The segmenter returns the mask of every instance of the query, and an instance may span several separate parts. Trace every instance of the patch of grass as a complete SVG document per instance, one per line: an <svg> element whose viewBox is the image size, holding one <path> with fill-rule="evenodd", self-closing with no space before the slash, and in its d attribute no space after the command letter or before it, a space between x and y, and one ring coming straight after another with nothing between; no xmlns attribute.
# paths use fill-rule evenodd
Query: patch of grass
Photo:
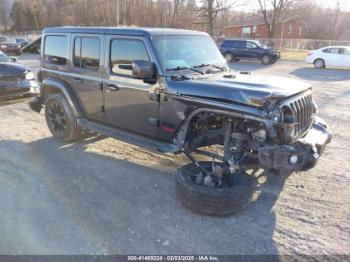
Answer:
<svg viewBox="0 0 350 262"><path fill-rule="evenodd" d="M309 52L308 50L301 50L285 49L281 49L281 59L284 60L305 60L306 57Z"/></svg>

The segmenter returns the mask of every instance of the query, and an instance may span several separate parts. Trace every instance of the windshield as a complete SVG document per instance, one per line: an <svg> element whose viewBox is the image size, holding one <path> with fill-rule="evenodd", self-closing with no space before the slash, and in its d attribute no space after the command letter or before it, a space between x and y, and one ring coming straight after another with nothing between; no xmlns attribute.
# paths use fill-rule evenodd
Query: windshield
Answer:
<svg viewBox="0 0 350 262"><path fill-rule="evenodd" d="M9 57L5 54L0 51L0 62L9 62L11 60L10 57Z"/></svg>
<svg viewBox="0 0 350 262"><path fill-rule="evenodd" d="M208 65L223 66L225 65L225 61L213 40L208 36L155 36L153 40L155 48L161 63L165 70L171 70L177 68L191 68L202 65Z"/></svg>

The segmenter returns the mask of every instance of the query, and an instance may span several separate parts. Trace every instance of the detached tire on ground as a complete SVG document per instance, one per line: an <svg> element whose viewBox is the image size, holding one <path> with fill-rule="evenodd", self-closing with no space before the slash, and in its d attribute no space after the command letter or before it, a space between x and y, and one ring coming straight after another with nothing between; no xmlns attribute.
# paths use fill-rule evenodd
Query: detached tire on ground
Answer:
<svg viewBox="0 0 350 262"><path fill-rule="evenodd" d="M232 215L245 209L250 205L256 187L255 178L244 173L235 175L235 185L231 187L217 188L196 184L191 175L198 174L200 171L195 165L191 163L177 170L175 174L175 185L178 196L182 204L189 209L197 213L213 216L220 216L220 217ZM200 162L201 166L210 171L211 169L211 162Z"/></svg>
<svg viewBox="0 0 350 262"><path fill-rule="evenodd" d="M78 139L81 135L82 129L77 125L77 121L72 110L70 106L62 94L58 93L48 95L45 105L45 115L47 124L52 135L56 138L60 140L65 142L69 142Z"/></svg>

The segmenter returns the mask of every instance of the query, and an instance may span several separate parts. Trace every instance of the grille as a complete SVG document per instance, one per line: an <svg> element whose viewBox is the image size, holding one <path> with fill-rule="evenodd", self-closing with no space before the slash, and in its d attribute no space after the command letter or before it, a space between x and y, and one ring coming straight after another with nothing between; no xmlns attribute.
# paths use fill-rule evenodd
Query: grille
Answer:
<svg viewBox="0 0 350 262"><path fill-rule="evenodd" d="M308 129L312 121L312 115L313 109L312 98L311 94L306 96L302 97L294 101L289 104L294 116L296 125L295 128L295 133L294 135L296 136L302 133L307 129Z"/></svg>
<svg viewBox="0 0 350 262"><path fill-rule="evenodd" d="M295 137L300 135L306 131L310 126L313 120L313 107L314 109L311 92L307 92L303 94L289 99L283 103L283 108L285 108L284 112L288 112L288 116L292 118L295 125L294 134L291 134Z"/></svg>

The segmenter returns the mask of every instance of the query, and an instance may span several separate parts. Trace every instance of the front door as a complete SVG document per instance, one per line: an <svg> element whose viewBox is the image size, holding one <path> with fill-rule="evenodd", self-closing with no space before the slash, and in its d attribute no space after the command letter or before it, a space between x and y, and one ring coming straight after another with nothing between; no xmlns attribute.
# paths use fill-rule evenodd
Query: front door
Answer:
<svg viewBox="0 0 350 262"><path fill-rule="evenodd" d="M147 46L142 37L114 36L106 36L106 50L110 49L106 54L106 61L108 61L107 75L104 81L105 109L107 119L112 126L113 125L142 134L150 136L158 136L158 120L159 106L157 91L159 90L158 83L152 83L132 77L132 62L136 60L151 60Z"/></svg>
<svg viewBox="0 0 350 262"><path fill-rule="evenodd" d="M255 43L247 41L246 43L245 52L244 54L246 58L250 58L252 59L257 58L261 55L258 55L258 47Z"/></svg>
<svg viewBox="0 0 350 262"><path fill-rule="evenodd" d="M340 52L340 54L338 66L343 67L350 67L350 48L342 48Z"/></svg>
<svg viewBox="0 0 350 262"><path fill-rule="evenodd" d="M102 82L102 73L101 69L103 62L103 45L104 37L97 35L88 36L84 35L73 35L72 40L72 69L69 75L69 81L86 117L92 119L103 121L104 119L103 104L103 96L101 88Z"/></svg>

